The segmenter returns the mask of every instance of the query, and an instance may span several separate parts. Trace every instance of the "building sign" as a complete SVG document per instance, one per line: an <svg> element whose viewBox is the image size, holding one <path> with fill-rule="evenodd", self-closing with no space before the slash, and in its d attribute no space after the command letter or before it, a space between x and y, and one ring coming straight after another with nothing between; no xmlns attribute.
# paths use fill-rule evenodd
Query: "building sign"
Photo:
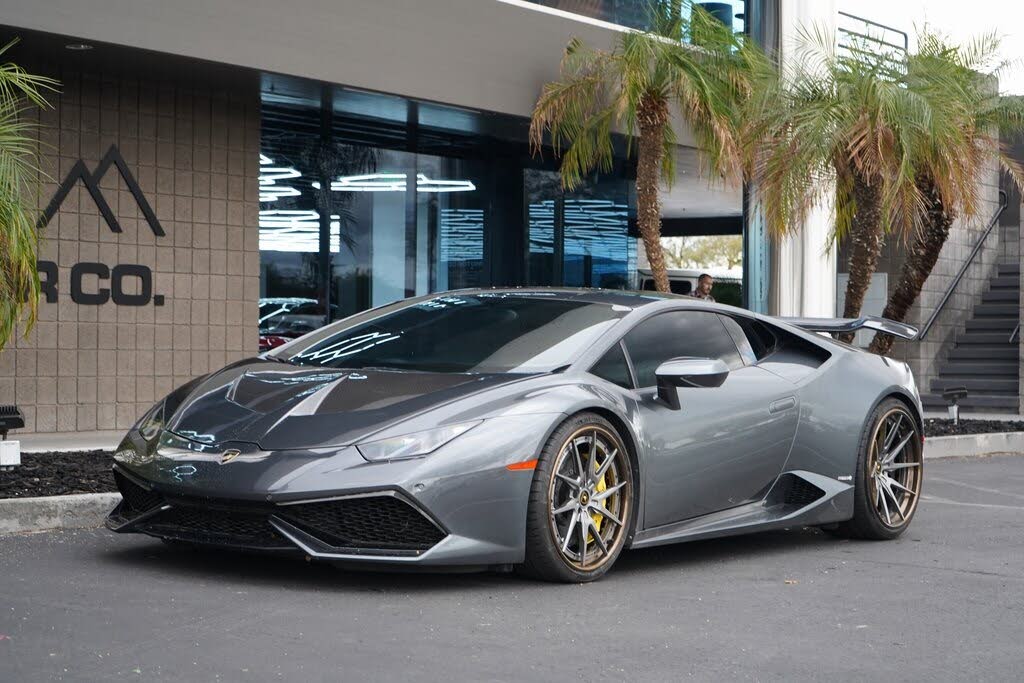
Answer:
<svg viewBox="0 0 1024 683"><path fill-rule="evenodd" d="M101 305L111 301L115 304L127 306L164 305L164 296L152 293L153 281L152 272L148 267L138 264L109 264L84 262L73 265L70 276L69 293L73 302L82 305ZM80 179L95 203L108 227L113 233L121 233L122 229L99 185L111 166L115 166L135 200L154 236L161 237L167 236L117 147L112 144L94 171L90 172L83 160L78 160L70 170L44 211L38 225L39 229L45 227L56 213L72 188ZM51 261L39 261L37 266L46 303L58 303L61 286L57 264ZM137 287L129 287L132 280L136 281Z"/></svg>

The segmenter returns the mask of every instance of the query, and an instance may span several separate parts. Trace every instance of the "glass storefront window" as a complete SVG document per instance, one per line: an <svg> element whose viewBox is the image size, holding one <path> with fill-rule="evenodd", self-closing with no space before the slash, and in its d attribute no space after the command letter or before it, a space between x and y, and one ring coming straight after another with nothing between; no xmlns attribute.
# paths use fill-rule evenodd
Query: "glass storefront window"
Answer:
<svg viewBox="0 0 1024 683"><path fill-rule="evenodd" d="M416 294L479 286L484 285L484 238L487 207L484 201L484 171L479 164L457 159L420 155L418 160L421 183L417 197L417 272L423 271L417 279Z"/></svg>
<svg viewBox="0 0 1024 683"><path fill-rule="evenodd" d="M635 265L635 245L627 236L629 179L620 172L571 195L563 195L556 170L539 168L527 145L527 120L273 76L264 77L260 193L261 304L261 333L287 339L334 320L411 296L471 287L559 284L624 288Z"/></svg>
<svg viewBox="0 0 1024 683"><path fill-rule="evenodd" d="M527 280L529 284L622 289L631 287L636 264L636 242L629 234L630 204L629 182L620 178L604 178L570 194L562 191L558 173L529 169L524 173L528 210L529 248Z"/></svg>

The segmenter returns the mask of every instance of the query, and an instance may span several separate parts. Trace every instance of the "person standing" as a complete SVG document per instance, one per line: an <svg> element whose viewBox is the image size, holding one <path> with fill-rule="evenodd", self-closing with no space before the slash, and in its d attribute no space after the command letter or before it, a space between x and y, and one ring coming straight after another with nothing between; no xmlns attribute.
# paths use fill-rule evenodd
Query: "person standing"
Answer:
<svg viewBox="0 0 1024 683"><path fill-rule="evenodd" d="M711 293L714 282L713 278L710 274L704 273L699 276L696 289L693 291L692 296L711 302L715 302L715 300Z"/></svg>

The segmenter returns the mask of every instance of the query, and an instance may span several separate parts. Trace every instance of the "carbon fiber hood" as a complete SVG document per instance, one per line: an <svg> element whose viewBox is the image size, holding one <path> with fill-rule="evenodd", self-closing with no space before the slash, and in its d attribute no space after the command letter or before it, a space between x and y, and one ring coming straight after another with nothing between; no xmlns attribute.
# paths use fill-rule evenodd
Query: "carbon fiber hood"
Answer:
<svg viewBox="0 0 1024 683"><path fill-rule="evenodd" d="M524 375L504 374L481 375L373 369L337 369L295 366L258 358L228 367L206 378L191 391L167 421L167 429L181 436L206 444L217 444L230 441L255 443L263 450L302 449L349 445L378 430L428 409L504 384L522 379Z"/></svg>

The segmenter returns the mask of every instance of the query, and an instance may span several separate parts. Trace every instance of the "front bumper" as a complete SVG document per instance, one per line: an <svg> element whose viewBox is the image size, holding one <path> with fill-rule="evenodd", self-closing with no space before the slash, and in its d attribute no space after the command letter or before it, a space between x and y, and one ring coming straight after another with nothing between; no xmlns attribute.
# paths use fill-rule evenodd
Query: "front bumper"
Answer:
<svg viewBox="0 0 1024 683"><path fill-rule="evenodd" d="M301 553L311 558L345 563L414 566L492 566L518 563L524 559L525 520L532 471L509 471L505 465L537 458L554 415L511 417L501 430L473 430L426 458L390 463L367 463L353 447L328 454L310 451L261 452L253 444L221 444L214 448L171 436L149 445L137 435L129 435L121 445L115 477L124 499L107 518L108 529L200 544L268 552ZM242 452L229 462L222 462L222 453L229 447Z"/></svg>

